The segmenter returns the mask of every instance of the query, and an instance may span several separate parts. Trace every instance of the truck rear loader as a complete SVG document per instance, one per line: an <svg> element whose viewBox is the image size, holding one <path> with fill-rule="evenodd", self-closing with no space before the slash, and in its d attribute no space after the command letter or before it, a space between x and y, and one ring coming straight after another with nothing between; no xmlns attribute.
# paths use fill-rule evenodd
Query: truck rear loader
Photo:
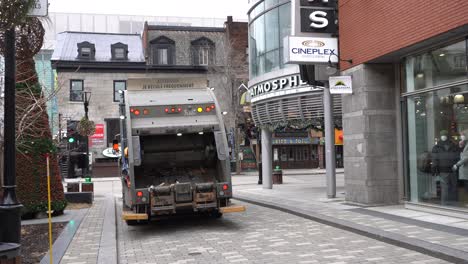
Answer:
<svg viewBox="0 0 468 264"><path fill-rule="evenodd" d="M246 207L231 205L232 187L228 147L222 112L213 91L205 88L167 89L129 90L121 92L120 107L120 149L124 152L119 163L123 190L123 204L124 208L122 218L130 225L162 217L190 212L205 213L219 218L223 213L244 211Z"/></svg>

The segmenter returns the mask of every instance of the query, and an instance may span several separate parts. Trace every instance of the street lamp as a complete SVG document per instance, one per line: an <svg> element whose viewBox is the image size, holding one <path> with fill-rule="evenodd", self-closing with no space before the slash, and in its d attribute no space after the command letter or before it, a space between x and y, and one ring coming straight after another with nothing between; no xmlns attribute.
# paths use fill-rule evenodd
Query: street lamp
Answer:
<svg viewBox="0 0 468 264"><path fill-rule="evenodd" d="M89 121L88 112L89 100L90 102L91 96L91 92L89 91L85 91L84 94L84 103L85 117L86 121ZM85 139L86 145L86 172L85 170L86 174L82 176L85 176L87 179L89 175L89 135L86 135L86 141Z"/></svg>
<svg viewBox="0 0 468 264"><path fill-rule="evenodd" d="M0 258L14 258L19 256L20 249L21 227L21 205L16 196L16 171L15 167L16 163L15 124L15 94L16 78L15 39L15 28L7 29L4 36L5 46L4 56L5 58L5 67L4 118L4 168L3 195L0 201L0 217L1 221L0 228Z"/></svg>

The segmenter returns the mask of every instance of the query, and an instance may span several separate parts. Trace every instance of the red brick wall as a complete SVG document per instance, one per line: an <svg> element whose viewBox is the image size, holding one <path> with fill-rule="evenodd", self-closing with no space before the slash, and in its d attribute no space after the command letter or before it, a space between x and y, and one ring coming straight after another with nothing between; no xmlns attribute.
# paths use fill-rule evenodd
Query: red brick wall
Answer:
<svg viewBox="0 0 468 264"><path fill-rule="evenodd" d="M340 55L342 59L353 59L353 65L342 63L342 70L351 67L400 49L417 43L468 23L468 0L339 0Z"/></svg>
<svg viewBox="0 0 468 264"><path fill-rule="evenodd" d="M241 80L248 81L248 55L246 51L248 47L248 22L233 22L232 17L228 17L227 21L225 23L226 32L227 36L228 46L231 50L230 58L231 62L228 64L232 66L235 73L237 79Z"/></svg>

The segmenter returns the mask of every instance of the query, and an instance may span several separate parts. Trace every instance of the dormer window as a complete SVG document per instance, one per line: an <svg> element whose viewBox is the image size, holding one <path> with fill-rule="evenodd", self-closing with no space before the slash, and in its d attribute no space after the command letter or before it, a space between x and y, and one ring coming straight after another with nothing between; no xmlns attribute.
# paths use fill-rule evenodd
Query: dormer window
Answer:
<svg viewBox="0 0 468 264"><path fill-rule="evenodd" d="M128 60L128 45L124 44L119 42L119 43L112 44L111 47L112 59L115 60Z"/></svg>
<svg viewBox="0 0 468 264"><path fill-rule="evenodd" d="M164 36L161 36L157 38L150 41L152 57L152 64L159 65L174 65L175 63L175 42L172 40Z"/></svg>
<svg viewBox="0 0 468 264"><path fill-rule="evenodd" d="M77 44L78 48L78 59L88 59L90 60L95 58L95 45L89 42L85 41Z"/></svg>
<svg viewBox="0 0 468 264"><path fill-rule="evenodd" d="M215 52L215 43L209 39L205 37L203 37L198 39L191 42L192 57L192 61L193 65L207 66L208 65L214 64Z"/></svg>

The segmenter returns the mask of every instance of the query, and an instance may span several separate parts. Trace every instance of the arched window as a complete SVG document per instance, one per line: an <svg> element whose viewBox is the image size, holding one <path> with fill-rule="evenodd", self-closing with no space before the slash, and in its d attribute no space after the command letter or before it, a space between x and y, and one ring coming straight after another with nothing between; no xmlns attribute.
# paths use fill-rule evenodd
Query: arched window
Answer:
<svg viewBox="0 0 468 264"><path fill-rule="evenodd" d="M195 65L201 65L205 66L209 65L214 64L215 52L215 43L209 39L205 37L201 37L201 38L195 40L191 42L192 58L192 63Z"/></svg>
<svg viewBox="0 0 468 264"><path fill-rule="evenodd" d="M172 40L164 36L159 36L161 37L156 38L151 41L150 41L152 57L152 64L161 65L174 65L175 63L175 42Z"/></svg>

